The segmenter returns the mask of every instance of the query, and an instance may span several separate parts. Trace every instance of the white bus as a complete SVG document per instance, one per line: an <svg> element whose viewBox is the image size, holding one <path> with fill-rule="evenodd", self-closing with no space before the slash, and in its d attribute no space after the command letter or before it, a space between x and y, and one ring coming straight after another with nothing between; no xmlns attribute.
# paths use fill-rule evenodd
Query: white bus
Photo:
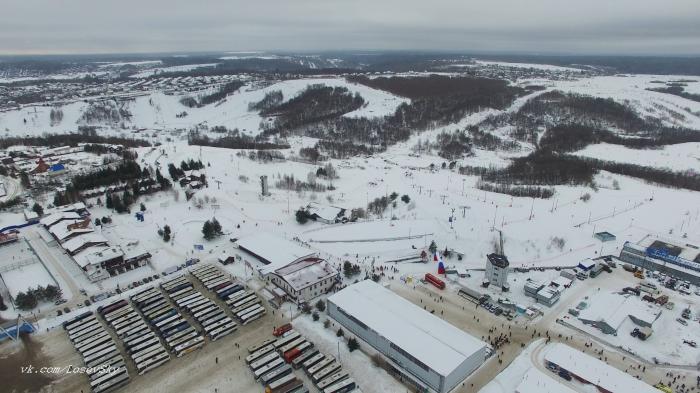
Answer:
<svg viewBox="0 0 700 393"><path fill-rule="evenodd" d="M257 295L255 293L251 293L243 297L237 298L233 301L230 303L230 307L234 309L246 304L253 300L257 299Z"/></svg>
<svg viewBox="0 0 700 393"><path fill-rule="evenodd" d="M144 331L148 330L148 327L141 321L142 322L131 326L128 330L123 331L119 336L122 340L126 340L127 338L132 336L135 335L139 335L143 334Z"/></svg>
<svg viewBox="0 0 700 393"><path fill-rule="evenodd" d="M356 383L352 378L348 378L340 381L324 389L322 393L344 393L352 391L356 388Z"/></svg>
<svg viewBox="0 0 700 393"><path fill-rule="evenodd" d="M326 388L339 382L350 376L346 371L340 370L334 374L330 375L325 378L321 379L316 385L317 388L322 391Z"/></svg>
<svg viewBox="0 0 700 393"><path fill-rule="evenodd" d="M177 313L173 315L163 319L155 323L155 326L159 329L160 329L170 323L179 319L182 319L182 315L179 313Z"/></svg>
<svg viewBox="0 0 700 393"><path fill-rule="evenodd" d="M200 297L202 297L201 293L197 291L182 297L176 300L176 304L180 306L184 304L190 300L196 299Z"/></svg>
<svg viewBox="0 0 700 393"><path fill-rule="evenodd" d="M208 282L203 285L207 288L207 289L211 291L213 288L228 281L230 281L229 279L225 277L221 277L221 278L214 280Z"/></svg>
<svg viewBox="0 0 700 393"><path fill-rule="evenodd" d="M99 384L91 383L91 388L93 393L100 393L115 389L128 383L129 381L129 376L127 371L123 369L123 372L105 375L109 378L104 379L100 379Z"/></svg>
<svg viewBox="0 0 700 393"><path fill-rule="evenodd" d="M335 358L331 355L327 355L322 359L318 362L312 366L308 367L306 370L308 375L311 376L315 374L330 364L334 362L335 362Z"/></svg>
<svg viewBox="0 0 700 393"><path fill-rule="evenodd" d="M206 333L208 333L222 325L233 321L229 317L222 313L218 316L210 319L201 323Z"/></svg>
<svg viewBox="0 0 700 393"><path fill-rule="evenodd" d="M96 320L90 320L85 322L78 325L73 326L71 329L67 330L67 333L69 337L71 337L76 336L78 332L79 333L85 329L95 325L98 325L100 323Z"/></svg>
<svg viewBox="0 0 700 393"><path fill-rule="evenodd" d="M198 336L184 343L175 346L174 351L178 357L180 357L187 353L191 352L192 348L201 348L204 344L204 339L202 336Z"/></svg>
<svg viewBox="0 0 700 393"><path fill-rule="evenodd" d="M112 342L105 347L99 347L97 351L93 351L83 359L86 364L103 357L109 354L117 353L117 348Z"/></svg>
<svg viewBox="0 0 700 393"><path fill-rule="evenodd" d="M165 349L159 344L155 344L150 346L143 349L139 352L132 354L132 358L136 365L162 352L165 352Z"/></svg>
<svg viewBox="0 0 700 393"><path fill-rule="evenodd" d="M144 314L146 318L150 321L152 321L165 314L175 309L171 306L172 305L166 304L161 307L155 310L152 310L147 313Z"/></svg>
<svg viewBox="0 0 700 393"><path fill-rule="evenodd" d="M219 314L223 314L223 312L217 305L213 304L210 305L210 306L199 311L193 315L195 319L201 323L202 322L209 318L217 313Z"/></svg>
<svg viewBox="0 0 700 393"><path fill-rule="evenodd" d="M292 369L289 365L285 364L265 374L260 377L260 382L265 386L275 381L292 373Z"/></svg>
<svg viewBox="0 0 700 393"><path fill-rule="evenodd" d="M103 329L98 331L94 332L95 334L88 335L82 336L74 342L74 347L79 350L84 346L88 344L109 336L109 333Z"/></svg>
<svg viewBox="0 0 700 393"><path fill-rule="evenodd" d="M274 345L269 344L265 346L260 348L259 348L254 352L248 355L245 359L246 363L250 364L251 363L264 356L273 352L275 349Z"/></svg>
<svg viewBox="0 0 700 393"><path fill-rule="evenodd" d="M281 358L277 353L273 352L270 353L261 357L250 363L249 364L250 367L253 371L262 367L267 364L276 359L281 359Z"/></svg>
<svg viewBox="0 0 700 393"><path fill-rule="evenodd" d="M203 303L200 304L194 307L188 308L188 310L193 316L198 313L208 309L216 306L213 302L208 299L207 298L207 302Z"/></svg>
<svg viewBox="0 0 700 393"><path fill-rule="evenodd" d="M116 348L114 342L111 340L107 340L99 343L89 348L85 348L81 354L85 361L93 355L99 353L108 348L112 347Z"/></svg>
<svg viewBox="0 0 700 393"><path fill-rule="evenodd" d="M258 304L251 304L241 309L237 309L239 310L233 313L240 317L241 317L246 314L257 310L262 308L263 307Z"/></svg>
<svg viewBox="0 0 700 393"><path fill-rule="evenodd" d="M106 317L104 317L104 318L107 322L111 324L113 320L117 319L121 316L134 311L132 307L123 307L115 312L110 314Z"/></svg>
<svg viewBox="0 0 700 393"><path fill-rule="evenodd" d="M232 313L237 314L242 312L243 311L261 303L261 299L254 295L253 296L253 297L249 299L249 300L237 307L231 309Z"/></svg>
<svg viewBox="0 0 700 393"><path fill-rule="evenodd" d="M80 330L76 331L69 335L70 341L74 342L78 339L82 338L83 336L88 335L92 333L97 331L104 330L103 326L99 323L95 323L90 325L82 327Z"/></svg>
<svg viewBox="0 0 700 393"><path fill-rule="evenodd" d="M162 307L167 304L165 298L160 298L157 302L150 304L147 306L142 308L141 310L144 314Z"/></svg>
<svg viewBox="0 0 700 393"><path fill-rule="evenodd" d="M125 318L121 319L117 322L115 322L112 326L115 330L133 323L136 321L142 320L142 319L139 315L134 313L134 314L125 317Z"/></svg>
<svg viewBox="0 0 700 393"><path fill-rule="evenodd" d="M189 286L191 287L184 288L177 291L171 294L169 294L170 299L176 300L183 296L189 295L190 294L194 291L193 287Z"/></svg>
<svg viewBox="0 0 700 393"><path fill-rule="evenodd" d="M269 345L273 344L276 340L277 339L267 339L257 344L251 346L247 348L247 349L250 355Z"/></svg>
<svg viewBox="0 0 700 393"><path fill-rule="evenodd" d="M149 359L148 359L137 365L137 371L140 376L151 370L165 363L170 360L170 356L167 352L163 352L159 354Z"/></svg>
<svg viewBox="0 0 700 393"><path fill-rule="evenodd" d="M91 312L87 312L85 313L80 315L71 320L64 322L63 326L66 331L69 331L75 327L80 325L81 324L91 320L96 320L96 319L95 315Z"/></svg>
<svg viewBox="0 0 700 393"><path fill-rule="evenodd" d="M135 320L128 323L115 330L118 336L122 338L131 335L128 333L135 329L145 329L146 327L145 323L140 319Z"/></svg>
<svg viewBox="0 0 700 393"><path fill-rule="evenodd" d="M181 306L188 310L190 309L206 302L210 302L210 300L205 298L204 297L200 295L183 303Z"/></svg>
<svg viewBox="0 0 700 393"><path fill-rule="evenodd" d="M341 369L341 365L337 362L333 362L317 372L317 373L312 375L311 378L314 383L317 383Z"/></svg>
<svg viewBox="0 0 700 393"><path fill-rule="evenodd" d="M209 332L209 336L212 341L216 341L216 340L229 334L237 330L237 324L234 322L229 320L229 322Z"/></svg>
<svg viewBox="0 0 700 393"><path fill-rule="evenodd" d="M247 314L246 314L239 316L243 325L245 325L256 320L260 318L266 314L266 310L262 307L258 309Z"/></svg>
<svg viewBox="0 0 700 393"><path fill-rule="evenodd" d="M278 347L278 351L279 351L281 355L289 351L290 350L295 348L306 342L306 340L302 335L294 340L290 341L290 342L285 344L280 347Z"/></svg>
<svg viewBox="0 0 700 393"><path fill-rule="evenodd" d="M318 350L312 347L304 351L298 356L292 360L292 368L298 369L302 364L316 356L320 354ZM323 358L323 354L317 359Z"/></svg>
<svg viewBox="0 0 700 393"><path fill-rule="evenodd" d="M190 331L190 332L184 335L182 335L175 339L169 342L168 341L168 345L171 349L181 344L189 341L199 336L199 333L195 331Z"/></svg>
<svg viewBox="0 0 700 393"><path fill-rule="evenodd" d="M87 342L76 348L83 356L89 351L95 348L103 346L108 343L112 343L112 337L108 336L103 336L97 339Z"/></svg>
<svg viewBox="0 0 700 393"><path fill-rule="evenodd" d="M279 357L278 358L268 363L254 371L253 373L256 380L260 378L262 375L267 373L285 363L283 359Z"/></svg>
<svg viewBox="0 0 700 393"><path fill-rule="evenodd" d="M242 291L237 292L224 301L226 302L225 303L230 306L237 301L254 293L244 290Z"/></svg>
<svg viewBox="0 0 700 393"><path fill-rule="evenodd" d="M193 333L196 335L199 333L190 325L189 327L173 334L165 338L165 340L168 345L168 346L173 347L172 343L179 339L180 338L189 335Z"/></svg>
<svg viewBox="0 0 700 393"><path fill-rule="evenodd" d="M159 339L154 336L145 341L138 344L130 348L128 351L130 354L134 354L139 352L146 348L153 345L154 344L159 344Z"/></svg>

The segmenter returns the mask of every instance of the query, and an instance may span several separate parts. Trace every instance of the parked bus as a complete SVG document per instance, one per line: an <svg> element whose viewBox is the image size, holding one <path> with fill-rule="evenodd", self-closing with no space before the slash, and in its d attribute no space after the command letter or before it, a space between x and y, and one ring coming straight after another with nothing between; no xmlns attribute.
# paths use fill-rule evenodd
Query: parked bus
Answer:
<svg viewBox="0 0 700 393"><path fill-rule="evenodd" d="M143 361L136 366L138 374L142 375L151 370L165 363L170 360L170 356L167 352L163 352Z"/></svg>
<svg viewBox="0 0 700 393"><path fill-rule="evenodd" d="M349 392L353 390L357 387L355 381L351 378L347 378L339 382L324 389L322 393L344 393Z"/></svg>
<svg viewBox="0 0 700 393"><path fill-rule="evenodd" d="M298 369L302 364L308 360L313 358L315 356L319 355L319 351L316 349L312 347L311 347L306 350L302 352L299 356L292 360L292 366L294 369ZM319 360L324 356L322 354Z"/></svg>
<svg viewBox="0 0 700 393"><path fill-rule="evenodd" d="M89 355L85 355L84 360L86 364L90 362L101 358L109 354L117 353L117 349L113 342L106 345L108 346L102 346L96 349L91 351Z"/></svg>
<svg viewBox="0 0 700 393"><path fill-rule="evenodd" d="M76 350L82 354L84 358L88 354L92 352L95 348L99 348L103 347L108 344L112 344L114 342L110 336L105 336L107 337L102 337L93 341L86 342L79 347L76 347Z"/></svg>
<svg viewBox="0 0 700 393"><path fill-rule="evenodd" d="M240 319L242 324L245 325L256 320L260 318L266 314L266 310L264 308L260 307L260 308L253 311L249 313L242 315L239 316Z"/></svg>
<svg viewBox="0 0 700 393"><path fill-rule="evenodd" d="M279 348L295 340L300 337L300 333L294 329L290 330L281 337L274 341L273 346L274 344L275 348Z"/></svg>
<svg viewBox="0 0 700 393"><path fill-rule="evenodd" d="M277 340L275 339L267 339L257 344L255 344L247 348L247 349L250 355L265 347L272 344Z"/></svg>
<svg viewBox="0 0 700 393"><path fill-rule="evenodd" d="M316 384L325 378L340 370L341 366L338 362L333 362L328 365L320 370L316 373L311 376L312 381Z"/></svg>
<svg viewBox="0 0 700 393"><path fill-rule="evenodd" d="M296 378L295 374L290 374L275 381L266 386L265 393L287 393L298 387L303 385L302 381Z"/></svg>
<svg viewBox="0 0 700 393"><path fill-rule="evenodd" d="M117 301L105 306L98 307L98 311L103 317L111 312L116 310L127 305L128 303L127 301L122 299L122 300Z"/></svg>
<svg viewBox="0 0 700 393"><path fill-rule="evenodd" d="M176 305L181 305L191 300L196 299L202 297L201 293L197 291L182 297L176 300Z"/></svg>
<svg viewBox="0 0 700 393"><path fill-rule="evenodd" d="M85 345L96 341L106 337L111 337L106 330L102 329L103 330L96 331L95 334L83 336L78 340L74 341L74 347L79 350Z"/></svg>
<svg viewBox="0 0 700 393"><path fill-rule="evenodd" d="M319 352L320 353L318 353L312 357L306 360L301 364L304 369L308 369L316 364L322 360L325 359L325 355Z"/></svg>
<svg viewBox="0 0 700 393"><path fill-rule="evenodd" d="M314 344L306 340L305 342L298 346L286 351L282 355L286 362L290 363L308 349L313 348Z"/></svg>
<svg viewBox="0 0 700 393"><path fill-rule="evenodd" d="M285 364L283 359L282 359L278 357L277 358L266 364L256 370L253 371L254 378L257 380L263 375L267 373L280 366Z"/></svg>
<svg viewBox="0 0 700 393"><path fill-rule="evenodd" d="M260 357L249 364L249 366L253 371L260 368L261 367L280 357L277 353L273 352L272 352Z"/></svg>
<svg viewBox="0 0 700 393"><path fill-rule="evenodd" d="M173 292L173 293L169 294L169 297L174 300L176 300L183 296L191 294L194 290L192 284L189 284L190 286L183 288Z"/></svg>
<svg viewBox="0 0 700 393"><path fill-rule="evenodd" d="M91 316L94 318L93 312L92 311L88 311L73 318L69 320L64 322L62 325L65 330L69 329L74 325L83 320Z"/></svg>
<svg viewBox="0 0 700 393"><path fill-rule="evenodd" d="M342 370L340 370L333 374L328 376L320 381L316 384L317 388L322 391L326 388L344 380L349 377L348 373Z"/></svg>
<svg viewBox="0 0 700 393"><path fill-rule="evenodd" d="M225 300L226 304L230 306L237 301L254 293L252 292L244 290L233 294L233 295L229 296L229 298Z"/></svg>
<svg viewBox="0 0 700 393"><path fill-rule="evenodd" d="M196 332L193 331L189 333L181 336L167 343L170 348L174 348L199 336L200 335Z"/></svg>
<svg viewBox="0 0 700 393"><path fill-rule="evenodd" d="M300 336L295 339L277 348L280 354L281 355L290 350L306 342L306 339L302 336Z"/></svg>
<svg viewBox="0 0 700 393"><path fill-rule="evenodd" d="M324 368L334 362L335 362L335 358L334 357L330 355L326 355L323 359L314 365L310 367L306 370L308 375L312 376L317 373Z"/></svg>
<svg viewBox="0 0 700 393"><path fill-rule="evenodd" d="M250 298L244 303L237 307L231 309L232 313L236 314L241 313L245 313L245 310L250 309L250 308L255 306L261 304L261 299L254 295Z"/></svg>
<svg viewBox="0 0 700 393"><path fill-rule="evenodd" d="M124 307L111 314L103 318L109 323L112 323L113 320L117 319L121 316L128 313L133 312L133 309L130 307Z"/></svg>
<svg viewBox="0 0 700 393"><path fill-rule="evenodd" d="M165 339L166 343L169 347L174 347L176 342L180 339L184 337L188 337L192 338L199 334L195 329L190 326L189 327L178 332L172 334Z"/></svg>
<svg viewBox="0 0 700 393"><path fill-rule="evenodd" d="M209 332L208 334L211 340L215 341L222 337L223 337L237 330L237 325L235 322L228 320L230 321L226 323Z"/></svg>
<svg viewBox="0 0 700 393"><path fill-rule="evenodd" d="M152 324L154 324L156 328L160 329L161 327L166 325L178 319L182 319L182 315L173 309L174 313L170 312L153 320L152 319Z"/></svg>
<svg viewBox="0 0 700 393"><path fill-rule="evenodd" d="M269 344L265 346L260 348L259 348L254 352L248 355L245 359L246 363L250 364L251 363L259 359L264 356L269 354L273 352L275 349L274 345Z"/></svg>
<svg viewBox="0 0 700 393"><path fill-rule="evenodd" d="M260 382L265 386L266 386L275 381L292 373L292 370L291 366L285 364L265 374L260 377Z"/></svg>
<svg viewBox="0 0 700 393"><path fill-rule="evenodd" d="M106 340L99 343L96 343L93 347L85 348L81 353L84 359L84 360L90 357L95 354L99 353L110 347L114 347L115 343L111 340Z"/></svg>
<svg viewBox="0 0 700 393"><path fill-rule="evenodd" d="M100 379L99 383L91 383L91 389L93 393L100 393L105 392L110 390L114 390L128 383L129 381L129 376L127 371L123 369L123 372L111 374L108 374L106 379Z"/></svg>
<svg viewBox="0 0 700 393"><path fill-rule="evenodd" d="M200 336L179 345L174 348L174 351L177 355L179 357L183 356L188 353L200 348L204 345L204 338Z"/></svg>

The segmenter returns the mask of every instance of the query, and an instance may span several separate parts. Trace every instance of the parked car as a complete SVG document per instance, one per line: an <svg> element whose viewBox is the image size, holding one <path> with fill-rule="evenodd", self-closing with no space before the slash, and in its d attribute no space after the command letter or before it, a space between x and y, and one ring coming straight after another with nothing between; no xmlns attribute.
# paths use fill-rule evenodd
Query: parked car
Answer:
<svg viewBox="0 0 700 393"><path fill-rule="evenodd" d="M688 324L687 321L681 318L678 318L675 320L685 326L689 325Z"/></svg>

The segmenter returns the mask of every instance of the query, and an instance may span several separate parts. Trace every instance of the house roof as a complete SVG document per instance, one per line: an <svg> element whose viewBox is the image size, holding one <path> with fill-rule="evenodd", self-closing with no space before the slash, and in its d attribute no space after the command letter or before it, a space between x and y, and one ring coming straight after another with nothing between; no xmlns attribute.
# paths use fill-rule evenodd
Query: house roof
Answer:
<svg viewBox="0 0 700 393"><path fill-rule="evenodd" d="M485 343L438 317L426 311L371 280L365 280L348 286L327 299L348 314L365 324L379 335L385 338L442 376L448 376L471 356L487 347Z"/></svg>
<svg viewBox="0 0 700 393"><path fill-rule="evenodd" d="M62 220L70 219L72 220L81 219L80 215L74 212L57 212L45 217L40 220L40 224L41 224L47 227L50 227Z"/></svg>
<svg viewBox="0 0 700 393"><path fill-rule="evenodd" d="M76 234L81 234L93 232L93 227L81 228L77 228L70 230L68 228L68 224L81 221L82 220L72 220L64 225L55 225L48 229L60 242Z"/></svg>
<svg viewBox="0 0 700 393"><path fill-rule="evenodd" d="M632 316L639 320L652 324L658 317L661 311L659 307L646 303L635 296L612 293L599 293L590 300L588 307L580 312L578 318L583 320L604 322L616 331L628 317Z"/></svg>
<svg viewBox="0 0 700 393"><path fill-rule="evenodd" d="M104 243L105 245L109 242L103 235L96 233L88 233L86 234L80 235L66 241L62 246L67 252L73 253L88 244L93 243Z"/></svg>
<svg viewBox="0 0 700 393"><path fill-rule="evenodd" d="M604 362L561 343L554 343L549 345L545 355L545 359L574 374L610 392L615 393L631 392L640 393L658 393L658 390L628 374L609 365Z"/></svg>
<svg viewBox="0 0 700 393"><path fill-rule="evenodd" d="M315 215L320 218L329 221L333 221L345 211L345 209L339 207L319 204L315 202L312 202L307 205L307 212L311 215Z"/></svg>
<svg viewBox="0 0 700 393"><path fill-rule="evenodd" d="M240 248L252 254L260 259L268 265L259 270L264 274L269 273L287 265L301 258L310 256L315 254L312 250L280 237L264 232L238 239L237 244Z"/></svg>
<svg viewBox="0 0 700 393"><path fill-rule="evenodd" d="M120 256L124 257L124 253L119 246L114 246L110 247L91 247L78 253L73 257L77 264L82 268L89 265L98 265L106 261L116 258Z"/></svg>

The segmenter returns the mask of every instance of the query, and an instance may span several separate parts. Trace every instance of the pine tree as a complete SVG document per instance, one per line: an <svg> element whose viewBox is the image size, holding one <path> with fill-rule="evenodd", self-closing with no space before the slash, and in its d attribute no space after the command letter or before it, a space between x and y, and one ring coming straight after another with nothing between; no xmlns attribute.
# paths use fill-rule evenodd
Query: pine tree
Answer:
<svg viewBox="0 0 700 393"><path fill-rule="evenodd" d="M202 230L203 235L206 240L211 240L214 236L214 229L212 223L208 220L204 222Z"/></svg>
<svg viewBox="0 0 700 393"><path fill-rule="evenodd" d="M44 211L43 207L37 203L35 203L32 208L32 209L38 216L42 216Z"/></svg>
<svg viewBox="0 0 700 393"><path fill-rule="evenodd" d="M106 194L105 199L105 204L106 208L111 209L113 209L114 205L112 195L110 194Z"/></svg>

